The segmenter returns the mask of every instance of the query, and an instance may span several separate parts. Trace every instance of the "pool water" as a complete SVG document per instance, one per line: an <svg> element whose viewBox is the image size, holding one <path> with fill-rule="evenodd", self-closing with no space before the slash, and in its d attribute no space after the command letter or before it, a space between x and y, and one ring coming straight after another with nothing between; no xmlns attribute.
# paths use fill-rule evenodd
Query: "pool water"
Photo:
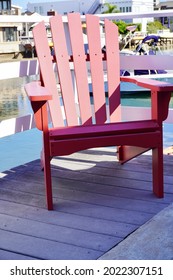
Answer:
<svg viewBox="0 0 173 280"><path fill-rule="evenodd" d="M42 139L41 132L36 129L32 129L32 130L27 131L6 137L0 139L0 172L7 170L26 163L37 159L40 157L40 153L42 145Z"/></svg>

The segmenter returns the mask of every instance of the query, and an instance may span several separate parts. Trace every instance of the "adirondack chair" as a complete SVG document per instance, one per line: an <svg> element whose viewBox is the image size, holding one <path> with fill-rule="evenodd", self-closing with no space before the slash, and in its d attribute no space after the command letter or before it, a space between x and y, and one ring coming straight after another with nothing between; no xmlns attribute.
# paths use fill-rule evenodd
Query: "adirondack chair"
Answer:
<svg viewBox="0 0 173 280"><path fill-rule="evenodd" d="M102 54L101 45L99 20L98 16L86 15L86 22L89 53L85 53L82 27L80 14L72 13L67 16L69 22L63 23L61 15L53 16L50 21L54 50L55 54L51 56L50 50L46 33L44 22L39 23L33 30L34 40L40 68L40 81L36 81L26 84L25 88L31 103L35 116L35 120L37 128L43 131L43 148L41 160L44 168L47 202L47 206L49 210L53 209L52 187L51 176L51 166L50 164L52 157L57 156L66 155L90 148L95 147L113 146L118 147L118 156L121 164L152 148L153 191L157 197L163 197L163 156L162 133L162 122L167 118L170 97L173 85L147 79L123 77L123 81L130 81L151 90L151 98L152 104L151 108L152 116L150 120L144 120L125 122L121 122L120 83L120 63L119 54L118 31L117 26L109 20L105 20L105 37L106 53ZM105 88L103 64L104 59L106 61L108 88L108 104L109 109L106 109ZM88 72L91 77L93 100L94 106L91 102L88 81L89 81ZM57 91L57 84L60 84L60 92ZM51 118L51 126L49 123L49 113Z"/></svg>

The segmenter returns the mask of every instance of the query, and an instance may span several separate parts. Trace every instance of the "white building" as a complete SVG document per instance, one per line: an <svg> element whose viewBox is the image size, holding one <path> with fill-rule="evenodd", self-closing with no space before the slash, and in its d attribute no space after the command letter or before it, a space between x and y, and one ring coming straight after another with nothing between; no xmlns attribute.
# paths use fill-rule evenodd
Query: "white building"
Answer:
<svg viewBox="0 0 173 280"><path fill-rule="evenodd" d="M47 0L34 0L38 2L32 3L28 3L27 7L28 11L38 13L42 15L46 15L50 11L55 11L60 14L66 14L70 12L78 12L81 14L85 14L89 13L91 14L98 13L102 13L108 8L103 4L108 3L116 6L118 10L122 13L126 13L130 12L135 13L143 13L152 12L154 9L156 4L161 1L157 0L60 0L47 2ZM152 18L141 19L139 18L133 18L131 19L125 21L128 22L132 22L135 24L142 23L142 30L145 31L147 23L155 20ZM122 16L122 20L124 20L123 18Z"/></svg>
<svg viewBox="0 0 173 280"><path fill-rule="evenodd" d="M126 13L131 12L139 14L139 13L148 12L152 12L154 9L154 4L153 0L117 0L111 1L113 0L106 0L106 2L111 4L112 5L116 5L117 9L122 13ZM134 18L128 21L135 23L139 23L143 21L142 20L138 18L136 19ZM103 4L100 11L100 13L107 9ZM148 18L147 21L153 21L153 18Z"/></svg>
<svg viewBox="0 0 173 280"><path fill-rule="evenodd" d="M9 53L10 55L10 53L14 54L19 52L20 51L19 42L19 34L22 29L22 23L10 22L6 23L2 22L0 24L0 54ZM0 15L4 17L7 15L20 15L21 13L21 7L13 5L8 5L8 3L9 1L0 1L1 6L0 7Z"/></svg>
<svg viewBox="0 0 173 280"><path fill-rule="evenodd" d="M111 1L113 0L108 0L105 2L112 4L112 5L116 5L118 10L120 10L120 12L134 12L138 13L145 12L149 12L153 11L153 0L122 0L117 0ZM105 7L104 8L105 10Z"/></svg>
<svg viewBox="0 0 173 280"><path fill-rule="evenodd" d="M27 8L28 10L32 12L36 12L42 15L47 15L47 12L53 10L61 14L65 14L71 12L79 12L80 14L93 13L102 13L106 8L104 5L106 2L111 4L112 5L116 5L118 10L123 13L124 12L134 12L138 13L147 12L152 12L154 8L154 4L156 0L102 0L60 0L47 2L47 0L39 0L41 1L36 0L36 2L34 3L28 3Z"/></svg>
<svg viewBox="0 0 173 280"><path fill-rule="evenodd" d="M92 8L93 6L93 10L95 13L94 6L95 8L95 9L105 1L101 0L62 0L52 1L48 2L43 0L42 1L38 1L36 0L35 3L28 3L27 8L28 10L32 12L36 12L42 15L47 15L47 12L53 10L59 13L60 14L66 14L70 12L78 12L82 14L90 13L89 12L91 7Z"/></svg>
<svg viewBox="0 0 173 280"><path fill-rule="evenodd" d="M154 9L160 2L160 0L153 0Z"/></svg>

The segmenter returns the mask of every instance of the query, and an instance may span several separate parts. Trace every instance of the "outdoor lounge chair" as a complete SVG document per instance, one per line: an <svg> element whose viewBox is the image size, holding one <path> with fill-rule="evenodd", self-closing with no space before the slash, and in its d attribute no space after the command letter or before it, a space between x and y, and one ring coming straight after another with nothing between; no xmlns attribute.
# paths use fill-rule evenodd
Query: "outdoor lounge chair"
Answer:
<svg viewBox="0 0 173 280"><path fill-rule="evenodd" d="M95 147L114 146L118 146L118 156L121 163L122 163L152 148L153 187L153 191L157 197L163 197L163 155L162 132L162 122L167 118L170 97L173 85L147 79L123 77L121 80L135 83L151 90L151 119L126 122L121 122L120 89L120 65L118 35L118 29L116 25L109 20L105 20L105 39L106 51L103 55L101 48L99 17L91 15L86 15L86 23L89 53L85 52L83 38L84 40L80 14L72 13L68 15L68 22L63 23L62 16L58 15L52 17L50 21L54 51L54 56L51 55L44 22L39 23L33 30L34 40L40 68L40 81L35 81L24 86L29 97L35 116L35 120L37 128L43 131L43 148L41 160L44 170L47 200L47 206L49 210L53 209L51 170L50 162L53 156L67 155L82 150ZM104 79L105 73L103 69L103 60L106 60L108 88L108 99L105 98L105 83ZM91 102L91 97L89 91L89 82L88 72L91 76L92 91L94 106ZM60 91L57 90L57 84L60 84ZM49 122L49 112L51 119L51 126ZM107 110L106 101L110 108Z"/></svg>

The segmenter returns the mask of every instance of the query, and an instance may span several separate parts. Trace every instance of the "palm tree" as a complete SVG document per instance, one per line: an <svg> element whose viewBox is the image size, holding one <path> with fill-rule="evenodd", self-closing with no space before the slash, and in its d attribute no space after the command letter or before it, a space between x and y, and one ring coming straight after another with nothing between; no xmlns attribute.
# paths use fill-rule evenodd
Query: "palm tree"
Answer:
<svg viewBox="0 0 173 280"><path fill-rule="evenodd" d="M107 10L103 12L103 14L116 13L120 12L117 8L117 6L115 5L113 5L109 3L107 3L103 4L107 7Z"/></svg>

